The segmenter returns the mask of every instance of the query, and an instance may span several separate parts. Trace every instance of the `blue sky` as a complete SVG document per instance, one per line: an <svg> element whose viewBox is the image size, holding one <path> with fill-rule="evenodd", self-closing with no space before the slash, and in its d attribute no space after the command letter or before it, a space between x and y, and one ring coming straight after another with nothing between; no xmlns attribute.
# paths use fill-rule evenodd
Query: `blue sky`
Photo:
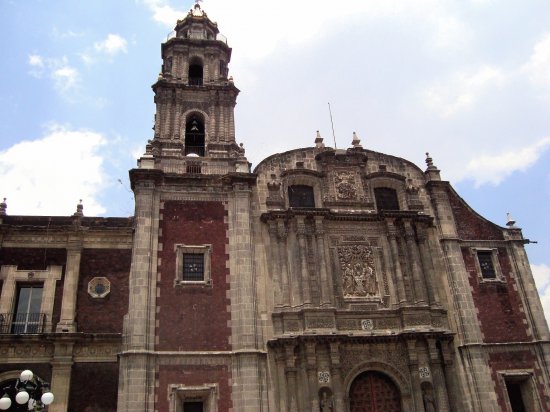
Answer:
<svg viewBox="0 0 550 412"><path fill-rule="evenodd" d="M236 110L237 141L244 143L249 160L255 165L271 153L312 145L317 129L329 144L332 138L327 102L331 103L338 147L348 147L355 130L366 148L408 158L423 168L427 150L443 174L474 209L497 224L505 225L507 212L511 212L526 237L539 243L526 246L545 307L550 314L550 75L550 3L546 0L400 0L296 1L208 0L201 4L234 49L229 71L241 91ZM0 46L2 53L0 93L0 197L7 197L8 214L71 215L79 199L83 199L85 215L126 216L133 214L133 196L129 190L128 173L152 136L154 109L151 87L161 67L160 44L192 6L192 1L144 0L90 1L0 0Z"/></svg>

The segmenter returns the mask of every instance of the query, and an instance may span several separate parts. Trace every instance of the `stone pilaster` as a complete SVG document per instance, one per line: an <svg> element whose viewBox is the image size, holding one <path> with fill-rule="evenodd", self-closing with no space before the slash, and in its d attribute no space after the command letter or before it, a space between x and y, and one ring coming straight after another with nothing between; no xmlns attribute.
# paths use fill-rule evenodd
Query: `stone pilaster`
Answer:
<svg viewBox="0 0 550 412"><path fill-rule="evenodd" d="M292 342L285 345L285 368L286 382L288 390L287 393L288 397L287 401L288 407L288 412L298 412L298 405L297 382L297 371L295 361L295 357L294 350L295 346Z"/></svg>
<svg viewBox="0 0 550 412"><path fill-rule="evenodd" d="M283 219L277 219L277 228L279 247L279 261L281 268L282 296L283 294L282 304L287 307L291 306L291 292L290 287L288 267L287 246L287 236L288 232L285 223Z"/></svg>
<svg viewBox="0 0 550 412"><path fill-rule="evenodd" d="M283 350L279 351L279 349L275 354L276 369L276 373L278 388L278 396L276 400L276 408L278 403L278 410L283 411L287 411L287 407L288 391L286 384L285 373L285 354Z"/></svg>
<svg viewBox="0 0 550 412"><path fill-rule="evenodd" d="M405 231L405 236L409 261L411 269L413 281L412 289L415 296L415 303L426 303L426 298L425 291L426 289L423 274L422 274L418 248L416 243L414 230L410 221L404 221Z"/></svg>
<svg viewBox="0 0 550 412"><path fill-rule="evenodd" d="M75 319L77 300L77 292L80 268L80 262L82 250L82 240L78 237L75 239L69 239L69 246L67 249L67 261L65 271L65 276L63 288L63 293L60 320L56 327L56 332L76 332L77 328L75 323Z"/></svg>
<svg viewBox="0 0 550 412"><path fill-rule="evenodd" d="M445 412L449 411L449 404L446 387L446 380L441 367L441 361L435 339L430 338L427 339L432 380L434 384L434 390L436 397L438 409L438 412Z"/></svg>
<svg viewBox="0 0 550 412"><path fill-rule="evenodd" d="M53 361L51 363L52 369L51 390L55 397L55 401L48 407L48 411L53 412L64 412L68 411L69 393L71 378L71 371L73 363L72 355L73 349L73 342L69 341L57 341L55 344Z"/></svg>
<svg viewBox="0 0 550 412"><path fill-rule="evenodd" d="M317 392L317 375L316 346L315 342L308 342L305 344L306 348L306 366L308 381L309 402L309 406L311 411L315 411L319 410L319 400Z"/></svg>
<svg viewBox="0 0 550 412"><path fill-rule="evenodd" d="M436 280L434 268L432 259L431 259L429 247L427 243L427 236L426 229L422 227L417 226L418 232L419 249L423 268L426 280L427 290L429 303L440 307L440 301L439 294L437 290Z"/></svg>
<svg viewBox="0 0 550 412"><path fill-rule="evenodd" d="M279 242L277 238L277 223L274 221L269 221L270 249L271 256L272 256L270 269L272 273L273 284L274 302L275 307L281 307L283 299L282 288L281 274L279 261L280 253L280 247Z"/></svg>
<svg viewBox="0 0 550 412"><path fill-rule="evenodd" d="M330 345L331 377L333 383L334 397L335 411L345 411L345 403L344 399L345 395L343 387L343 380L341 368L340 357L340 347L338 342L331 342Z"/></svg>
<svg viewBox="0 0 550 412"><path fill-rule="evenodd" d="M403 274L401 268L399 257L397 238L397 229L393 221L389 220L387 222L388 240L390 247L391 254L393 267L393 271L395 275L395 279L397 286L398 302L402 303L406 302L406 291L405 293Z"/></svg>
<svg viewBox="0 0 550 412"><path fill-rule="evenodd" d="M414 411L423 411L423 405L422 392L420 382L419 372L418 365L419 367L416 345L416 340L412 339L407 340L407 344L409 363L411 382L412 394L414 406Z"/></svg>
<svg viewBox="0 0 550 412"><path fill-rule="evenodd" d="M297 237L299 246L300 266L300 275L302 290L302 303L307 305L311 304L311 294L309 278L309 273L307 263L307 250L306 239L305 216L296 216L297 226Z"/></svg>
<svg viewBox="0 0 550 412"><path fill-rule="evenodd" d="M329 277L327 273L327 266L325 250L325 233L323 225L323 217L318 215L315 219L315 233L317 245L318 258L321 296L320 303L322 305L330 305L332 302L331 286L329 283Z"/></svg>

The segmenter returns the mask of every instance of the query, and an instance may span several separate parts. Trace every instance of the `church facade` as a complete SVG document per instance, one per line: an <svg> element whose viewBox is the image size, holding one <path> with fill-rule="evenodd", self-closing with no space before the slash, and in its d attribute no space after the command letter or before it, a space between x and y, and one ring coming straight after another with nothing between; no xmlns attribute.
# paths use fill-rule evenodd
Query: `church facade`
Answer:
<svg viewBox="0 0 550 412"><path fill-rule="evenodd" d="M550 411L550 336L524 247L528 241L512 221L505 227L496 226L472 210L441 175L428 154L424 171L405 159L364 149L355 134L348 149L327 148L318 134L312 146L269 156L251 171L243 146L235 141L234 109L239 91L227 73L232 51L216 25L197 4L176 26L174 34L162 46L163 67L153 88L156 107L154 135L129 177L135 197L135 215L129 218L84 217L82 204L71 217L10 215L5 202L0 205L0 388L14 381L22 369L31 369L50 384L56 399L48 411L192 412L257 411L323 412L394 411Z"/></svg>

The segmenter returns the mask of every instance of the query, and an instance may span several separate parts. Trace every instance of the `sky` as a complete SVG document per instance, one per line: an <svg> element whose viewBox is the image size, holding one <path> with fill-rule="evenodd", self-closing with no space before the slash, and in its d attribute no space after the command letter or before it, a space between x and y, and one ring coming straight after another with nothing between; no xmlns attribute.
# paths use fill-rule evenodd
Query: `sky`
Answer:
<svg viewBox="0 0 550 412"><path fill-rule="evenodd" d="M500 225L506 224L506 213L511 213L526 238L539 242L525 245L546 313L550 319L550 32L550 2L543 0L353 0L341 2L319 0L263 1L205 0L201 5L228 40L233 50L230 72L240 92L236 109L236 133L253 167L270 154L313 145L317 129L331 147L334 142L328 108L330 101L337 148L349 147L355 130L365 148L406 158L424 169L425 152L429 152L442 175L479 214ZM0 50L3 56L0 65L0 198L7 197L8 215L71 215L82 198L85 216L131 216L134 204L127 175L153 135L154 102L151 88L161 68L160 45L195 2L187 0L97 0L83 3L70 0L0 0Z"/></svg>

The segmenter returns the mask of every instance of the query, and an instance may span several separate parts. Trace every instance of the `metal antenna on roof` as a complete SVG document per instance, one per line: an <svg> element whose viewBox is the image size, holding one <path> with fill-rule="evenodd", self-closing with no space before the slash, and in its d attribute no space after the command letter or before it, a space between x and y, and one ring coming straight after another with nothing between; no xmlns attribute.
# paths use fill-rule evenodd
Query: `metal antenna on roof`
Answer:
<svg viewBox="0 0 550 412"><path fill-rule="evenodd" d="M337 148L335 134L334 129L333 118L332 116L330 102L328 102L328 105L330 117L332 129L334 144L334 149L336 150Z"/></svg>

